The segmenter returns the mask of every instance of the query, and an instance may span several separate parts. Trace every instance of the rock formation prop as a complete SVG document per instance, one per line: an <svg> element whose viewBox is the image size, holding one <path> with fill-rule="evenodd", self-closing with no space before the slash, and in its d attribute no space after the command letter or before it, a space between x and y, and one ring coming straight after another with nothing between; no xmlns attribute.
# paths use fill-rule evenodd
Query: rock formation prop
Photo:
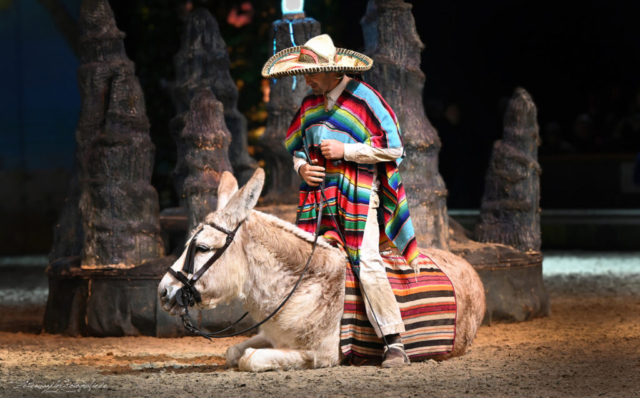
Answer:
<svg viewBox="0 0 640 398"><path fill-rule="evenodd" d="M216 210L217 202L217 191L221 176L223 172L232 170L228 154L228 150L231 140L231 136L225 124L223 106L221 102L217 101L209 88L202 88L195 93L191 103L191 110L174 119L172 131L179 131L176 141L182 143L183 151L181 161L186 165L188 173L183 183L183 194L185 198L188 221L188 231L192 231L210 213Z"/></svg>
<svg viewBox="0 0 640 398"><path fill-rule="evenodd" d="M543 259L540 249L541 240L539 216L539 180L541 171L537 161L538 129L536 118L536 108L529 94L523 88L518 88L513 95L504 118L504 138L495 143L487 175L479 222L476 227L475 234L465 230L455 220L450 219L451 236L450 247L452 252L463 257L473 265L483 281L485 288L487 312L485 316L485 323L524 321L543 316L548 316L550 312L549 300L542 276L542 265Z"/></svg>
<svg viewBox="0 0 640 398"><path fill-rule="evenodd" d="M220 33L218 24L214 17L205 9L197 9L189 14L183 35L180 49L174 58L176 77L173 92L174 103L178 114L171 124L172 136L179 137L181 133L183 113L190 111L192 106L191 102L197 92L203 88L208 88L224 107L224 120L231 135L231 143L229 147L229 157L236 177L241 185L248 181L258 164L249 156L247 144L247 120L237 109L238 91L229 71L230 63L226 44ZM186 143L176 139L178 150L177 164L173 174L175 188L181 200L181 205L185 205L186 196L184 189L185 180L189 174L189 166L185 157L187 151Z"/></svg>
<svg viewBox="0 0 640 398"><path fill-rule="evenodd" d="M420 54L424 46L417 33L414 19L411 13L412 5L406 3L402 0L369 0L366 13L361 22L363 29L365 44L365 53L374 60L373 68L365 74L365 80L379 91L397 115L403 137L406 156L400 167L403 184L405 188L414 228L419 244L424 247L448 248L448 220L446 204L447 191L443 180L438 171L438 155L441 145L437 132L426 117L422 99L425 77L420 68Z"/></svg>
<svg viewBox="0 0 640 398"><path fill-rule="evenodd" d="M149 125L146 115L143 94L134 72L133 64L125 55L123 41L124 34L117 29L112 12L106 0L82 0L79 22L81 35L79 42L81 64L77 71L82 107L77 129L76 176L77 186L72 186L67 206L62 215L61 229L56 232L57 243L52 250L52 261L47 269L49 292L43 326L44 332L54 334L100 336L147 335L163 336L179 334L179 319L167 317L157 302L157 285L169 266L177 259L173 256L164 257L164 248L159 229L157 194L150 184L155 149L149 138Z"/></svg>
<svg viewBox="0 0 640 398"><path fill-rule="evenodd" d="M538 252L523 252L510 246L494 243L483 243L472 240L473 233L465 229L452 218L449 218L450 236L449 246L452 253L462 257L472 265L479 275L485 287L486 313L482 324L520 322L550 315L550 304L548 294L545 287L542 274L542 254Z"/></svg>
<svg viewBox="0 0 640 398"><path fill-rule="evenodd" d="M174 58L176 73L173 95L178 115L171 121L170 130L177 147L177 163L173 174L175 187L180 199L180 203L187 216L187 233L192 231L217 207L217 190L223 171L235 171L237 179L243 184L250 178L257 164L249 155L247 149L247 120L237 109L238 91L229 71L230 63L226 44L221 36L216 19L206 9L197 9L189 14L182 38L181 48ZM237 300L229 306L223 305L211 311L202 311L199 317L220 326L242 315L242 303ZM176 240L174 231L167 231L171 241L176 243L177 255L181 254L186 235L182 229ZM238 327L246 327L251 320L247 319ZM175 214L180 214L179 209L168 209Z"/></svg>
<svg viewBox="0 0 640 398"><path fill-rule="evenodd" d="M118 30L107 0L86 0L82 2L79 23L81 32L80 41L80 65L77 72L82 106L76 134L80 190L80 214L83 222L84 240L81 257L83 267L106 267L129 268L163 256L164 250L158 218L159 208L157 193L150 183L152 175L155 148L149 137L149 124L146 114L144 98L139 82L134 73L134 65L126 56L123 43L124 33Z"/></svg>
<svg viewBox="0 0 640 398"><path fill-rule="evenodd" d="M471 232L467 231L447 215L446 203L447 191L438 170L438 155L441 145L438 135L426 117L422 101L425 76L420 69L420 53L424 46L417 34L410 5L401 0L370 0L362 24L365 41L365 51L374 61L374 66L365 76L365 80L383 95L398 117L405 144L406 157L401 166L401 172L418 241L421 246L445 248L469 261L479 274L485 286L487 311L484 323L524 321L549 314L549 302L542 278L542 256L539 252L539 222L533 212L524 214L515 212L512 205L528 199L527 205L521 204L521 209L537 210L537 185L539 170L534 153L536 149L537 129L535 122L535 108L532 101L518 100L506 118L505 143L514 142L509 154L526 153L529 160L517 164L514 168L526 164L526 178L515 179L512 183L520 184L517 192L528 192L525 196L506 196L501 190L507 186L486 188L493 206L491 214L503 222L511 221L510 227L519 236L527 237L519 241L537 242L537 246L529 244L509 246L510 242L491 237L491 243L475 242ZM504 177L502 164L496 163L497 181ZM525 109L524 113L515 111L517 107ZM512 200L496 201L506 197Z"/></svg>
<svg viewBox="0 0 640 398"><path fill-rule="evenodd" d="M270 174L264 203L275 204L297 204L299 188L301 180L293 168L292 157L284 146L284 141L288 128L308 89L302 76L293 77L289 76L270 80L270 97L267 106L268 117L266 127L261 139L265 159ZM272 25L269 48L273 48L274 53L290 47L303 44L311 38L321 34L320 29L320 23L311 18L306 18L304 13L291 15L285 14L283 19L275 21Z"/></svg>
<svg viewBox="0 0 640 398"><path fill-rule="evenodd" d="M77 148L74 154L74 163L72 171L72 177L68 187L63 208L53 229L54 234L52 246L48 256L49 263L59 258L73 256L80 256L84 241L84 236L83 225L79 207L80 199L79 169Z"/></svg>
<svg viewBox="0 0 640 398"><path fill-rule="evenodd" d="M536 107L528 92L521 88L517 88L509 103L504 119L504 130L503 139L495 142L486 177L485 191L482 201L480 219L475 232L478 241L483 242L504 244L525 252L540 252L541 241L540 222L540 179L541 169L538 162L539 133Z"/></svg>

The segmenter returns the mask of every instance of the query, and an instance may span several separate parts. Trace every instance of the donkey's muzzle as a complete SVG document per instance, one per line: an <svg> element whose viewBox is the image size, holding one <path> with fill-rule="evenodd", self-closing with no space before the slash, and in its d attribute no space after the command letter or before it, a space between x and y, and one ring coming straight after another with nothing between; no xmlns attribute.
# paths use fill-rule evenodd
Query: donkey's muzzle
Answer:
<svg viewBox="0 0 640 398"><path fill-rule="evenodd" d="M178 305L182 307L186 307L193 306L195 303L195 299L191 291L188 287L184 287L179 289L176 293L176 301Z"/></svg>

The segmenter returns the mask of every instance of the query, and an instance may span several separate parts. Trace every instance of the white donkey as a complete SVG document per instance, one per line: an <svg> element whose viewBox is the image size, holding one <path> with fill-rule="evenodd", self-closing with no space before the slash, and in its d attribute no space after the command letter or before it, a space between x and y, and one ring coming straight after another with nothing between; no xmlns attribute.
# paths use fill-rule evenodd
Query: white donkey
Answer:
<svg viewBox="0 0 640 398"><path fill-rule="evenodd" d="M234 177L225 171L219 187L217 211L208 215L196 240L197 251L194 262L194 272L198 271L217 249L224 246L228 235L207 224L212 223L232 231L242 222L231 245L195 285L202 298L200 305L204 310L240 297L253 320L261 320L270 314L288 294L298 279L311 253L314 236L283 220L254 210L264 183L264 170L258 169L248 183L240 190ZM342 356L339 345L341 320L344 304L346 259L343 253L320 238L313 258L303 279L292 297L274 317L261 326L259 334L228 349L226 355L227 364L248 371L257 371L329 367L339 364ZM463 355L472 342L485 312L485 300L483 286L477 274L465 260L445 251L434 249L421 250L431 257L450 279L454 287L457 304L456 336L452 353L430 357L440 359ZM173 315L183 314L184 308L176 304L176 293L183 285L167 272L159 285L158 292L162 307ZM186 256L187 249L171 268L180 273Z"/></svg>

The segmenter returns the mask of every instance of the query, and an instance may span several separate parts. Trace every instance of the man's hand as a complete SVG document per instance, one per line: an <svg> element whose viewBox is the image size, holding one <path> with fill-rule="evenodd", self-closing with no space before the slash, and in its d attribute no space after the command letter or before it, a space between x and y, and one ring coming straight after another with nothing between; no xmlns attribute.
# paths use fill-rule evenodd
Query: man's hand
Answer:
<svg viewBox="0 0 640 398"><path fill-rule="evenodd" d="M325 175L324 171L326 170L320 166L314 166L317 164L317 160L313 159L313 165L305 164L300 167L299 171L301 176L309 186L318 186L323 180Z"/></svg>
<svg viewBox="0 0 640 398"><path fill-rule="evenodd" d="M320 146L322 154L325 158L330 160L341 159L344 157L344 145L342 142L332 139L326 139L322 141Z"/></svg>

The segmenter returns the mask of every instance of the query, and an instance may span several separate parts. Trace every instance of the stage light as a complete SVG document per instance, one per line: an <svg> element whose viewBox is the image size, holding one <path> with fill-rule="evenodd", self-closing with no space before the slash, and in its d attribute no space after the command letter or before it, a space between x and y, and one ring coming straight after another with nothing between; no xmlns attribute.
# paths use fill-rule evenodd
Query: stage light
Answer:
<svg viewBox="0 0 640 398"><path fill-rule="evenodd" d="M304 12L303 7L304 9L304 0L282 0L282 10L283 14L291 14L302 13Z"/></svg>

